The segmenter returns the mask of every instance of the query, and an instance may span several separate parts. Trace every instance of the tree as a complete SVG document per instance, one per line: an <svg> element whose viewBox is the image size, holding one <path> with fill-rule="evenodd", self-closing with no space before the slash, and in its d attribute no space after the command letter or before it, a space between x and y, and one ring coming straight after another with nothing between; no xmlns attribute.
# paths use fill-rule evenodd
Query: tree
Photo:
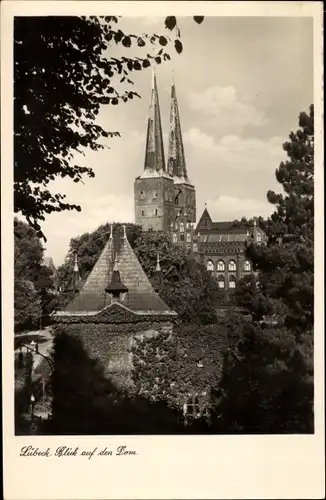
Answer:
<svg viewBox="0 0 326 500"><path fill-rule="evenodd" d="M43 256L44 250L39 239L36 234L35 230L16 218L15 222L16 226L14 252L14 285L15 323L15 329L31 328L36 326L44 310L48 309L54 297L53 290L53 281L51 277L49 269L43 265Z"/></svg>
<svg viewBox="0 0 326 500"><path fill-rule="evenodd" d="M185 322L201 323L206 324L212 323L216 321L216 306L220 293L217 283L210 275L204 266L189 255L186 250L173 244L169 235L164 233L147 232L142 234L135 242L135 252L144 270L150 279L155 280L155 273L157 256L159 253L163 280L163 285L160 290L160 295L168 305L178 313L180 319Z"/></svg>
<svg viewBox="0 0 326 500"><path fill-rule="evenodd" d="M16 17L14 23L14 183L14 208L16 213L21 213L41 237L45 238L39 223L45 220L45 215L57 211L76 209L80 211L81 207L66 201L64 194L51 192L49 183L59 177L69 177L75 182L80 182L84 176L95 177L91 168L74 164L74 154L90 148L96 151L106 146L105 140L119 135L119 131L107 131L94 122L102 105L117 105L139 95L131 89L130 71L139 71L150 66L153 61L156 65L171 58L164 48L173 45L178 54L182 52L182 44L176 18L170 15L165 21L165 27L176 35L173 41L169 36L125 34L118 26L118 17L98 17L49 16L45 17ZM149 50L148 46L156 47L156 55L145 54L141 57L114 57L114 45L120 45L128 49L132 46ZM117 89L123 85L127 86L121 94ZM200 24L204 18L196 17L195 21Z"/></svg>
<svg viewBox="0 0 326 500"><path fill-rule="evenodd" d="M253 277L242 280L236 292L237 301L250 315L252 321L243 323L240 339L233 350L233 355L225 360L222 386L227 397L224 399L221 424L226 432L313 432L313 281L314 264L313 260L314 194L313 105L308 114L300 112L299 121L300 128L296 133L291 132L288 140L283 146L289 158L276 171L276 177L283 187L283 195L268 191L268 200L277 206L268 223L268 246L248 245L248 256L253 262L255 273Z"/></svg>

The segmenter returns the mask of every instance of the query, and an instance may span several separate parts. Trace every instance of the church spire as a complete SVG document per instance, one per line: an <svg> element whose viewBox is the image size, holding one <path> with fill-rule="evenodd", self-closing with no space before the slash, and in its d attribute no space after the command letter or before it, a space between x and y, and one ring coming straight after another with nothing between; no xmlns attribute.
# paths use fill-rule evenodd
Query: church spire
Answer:
<svg viewBox="0 0 326 500"><path fill-rule="evenodd" d="M180 120L179 112L174 80L173 77L171 92L170 126L168 160L167 165L168 173L177 180L189 183L186 167Z"/></svg>
<svg viewBox="0 0 326 500"><path fill-rule="evenodd" d="M158 94L156 79L155 70L153 67L151 101L148 122L147 135L144 170L148 172L158 172L160 173L165 172L165 162L162 129Z"/></svg>

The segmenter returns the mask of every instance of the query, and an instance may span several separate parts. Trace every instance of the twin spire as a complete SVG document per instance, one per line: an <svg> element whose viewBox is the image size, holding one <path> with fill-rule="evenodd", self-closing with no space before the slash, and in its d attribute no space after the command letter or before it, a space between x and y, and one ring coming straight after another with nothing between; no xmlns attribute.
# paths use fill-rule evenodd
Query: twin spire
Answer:
<svg viewBox="0 0 326 500"><path fill-rule="evenodd" d="M155 71L153 68L151 100L148 122L144 172L150 175L167 175L179 181L189 183L186 167L178 106L174 81L173 80L171 91L170 128L167 167L165 161L163 137L160 110L158 92Z"/></svg>

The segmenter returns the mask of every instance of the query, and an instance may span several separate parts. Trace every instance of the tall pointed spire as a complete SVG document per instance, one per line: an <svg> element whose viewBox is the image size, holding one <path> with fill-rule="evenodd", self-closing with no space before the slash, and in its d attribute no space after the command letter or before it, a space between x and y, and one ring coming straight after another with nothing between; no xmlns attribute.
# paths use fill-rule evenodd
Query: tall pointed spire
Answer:
<svg viewBox="0 0 326 500"><path fill-rule="evenodd" d="M184 151L181 128L179 112L174 80L174 74L173 77L171 91L170 125L169 142L169 146L167 166L168 173L177 180L189 183L186 166Z"/></svg>
<svg viewBox="0 0 326 500"><path fill-rule="evenodd" d="M165 161L163 139L161 120L159 101L156 79L155 69L153 67L152 84L151 101L148 122L147 135L144 170L149 173L153 173L157 172L160 173L165 172Z"/></svg>
<svg viewBox="0 0 326 500"><path fill-rule="evenodd" d="M68 284L67 290L72 291L76 293L79 291L81 277L80 276L78 264L78 258L77 253L75 253L74 258L74 262L73 271L70 280Z"/></svg>

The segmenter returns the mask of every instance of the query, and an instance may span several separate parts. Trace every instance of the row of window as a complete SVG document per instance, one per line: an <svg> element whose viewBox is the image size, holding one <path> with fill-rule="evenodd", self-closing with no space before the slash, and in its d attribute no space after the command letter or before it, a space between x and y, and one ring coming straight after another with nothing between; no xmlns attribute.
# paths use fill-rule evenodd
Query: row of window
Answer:
<svg viewBox="0 0 326 500"><path fill-rule="evenodd" d="M235 272L237 267L236 263L234 260L230 260L228 264L228 271ZM219 271L225 271L225 263L222 259L217 262L216 270ZM213 272L215 270L214 267L214 263L212 260L208 260L206 265L207 269L209 272ZM243 270L245 271L249 271L251 270L251 266L250 261L246 260L243 263Z"/></svg>
<svg viewBox="0 0 326 500"><path fill-rule="evenodd" d="M156 209L158 208L154 209L154 211L149 214L146 215L153 216L158 216L158 209ZM145 216L145 214L146 214L144 209L142 209L141 212L141 216Z"/></svg>
<svg viewBox="0 0 326 500"><path fill-rule="evenodd" d="M158 194L157 190L153 190L152 193L152 198L157 198ZM145 199L145 195L144 191L140 191L140 199Z"/></svg>
<svg viewBox="0 0 326 500"><path fill-rule="evenodd" d="M165 200L171 202L173 201L173 195L169 193L165 192ZM157 190L153 190L152 193L152 199L157 199L158 195L158 194ZM145 195L144 191L140 191L140 199L143 200L145 199ZM177 202L176 204L178 204Z"/></svg>
<svg viewBox="0 0 326 500"><path fill-rule="evenodd" d="M186 241L187 243L191 243L191 233L187 233L186 236ZM177 243L178 241L178 237L176 233L173 233L173 243ZM179 236L179 241L185 241L185 234L181 233Z"/></svg>
<svg viewBox="0 0 326 500"><path fill-rule="evenodd" d="M175 222L171 222L170 226L172 230L173 229L177 230L179 229L181 233L185 231L186 230L184 229L189 230L195 225L193 223L189 222L183 223L185 222L179 222L181 223Z"/></svg>
<svg viewBox="0 0 326 500"><path fill-rule="evenodd" d="M229 275L228 280L228 287L231 288L235 288L236 286L236 277L233 275ZM225 287L225 278L223 275L219 275L217 278L217 280L219 288L224 289Z"/></svg>

